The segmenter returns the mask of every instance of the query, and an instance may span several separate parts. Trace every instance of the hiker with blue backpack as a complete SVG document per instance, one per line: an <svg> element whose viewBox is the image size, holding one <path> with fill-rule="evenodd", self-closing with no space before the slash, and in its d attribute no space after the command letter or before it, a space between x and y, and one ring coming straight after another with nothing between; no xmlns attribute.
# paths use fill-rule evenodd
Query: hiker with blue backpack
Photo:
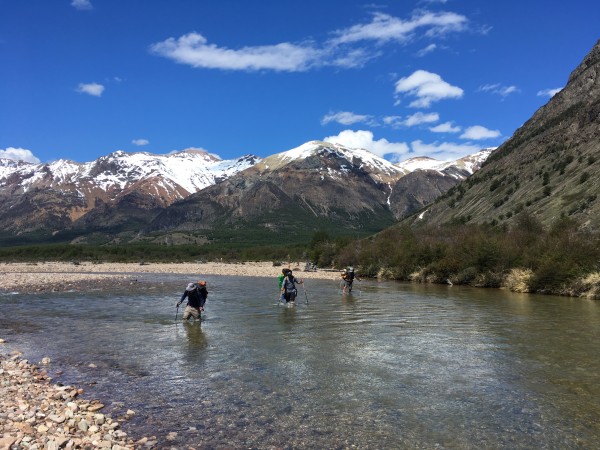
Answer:
<svg viewBox="0 0 600 450"><path fill-rule="evenodd" d="M293 274L292 270L287 269L287 273L285 273L282 283L281 287L281 291L287 305L288 304L295 304L295 300L297 296L297 291L296 284L303 284L305 280L296 278Z"/></svg>

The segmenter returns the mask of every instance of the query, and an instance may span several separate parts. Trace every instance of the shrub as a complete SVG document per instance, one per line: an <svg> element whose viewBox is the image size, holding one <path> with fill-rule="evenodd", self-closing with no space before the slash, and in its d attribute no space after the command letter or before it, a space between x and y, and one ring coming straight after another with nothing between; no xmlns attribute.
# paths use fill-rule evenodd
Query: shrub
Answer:
<svg viewBox="0 0 600 450"><path fill-rule="evenodd" d="M504 281L504 286L513 292L524 293L530 292L530 283L533 276L533 271L530 269L513 268L509 272Z"/></svg>
<svg viewBox="0 0 600 450"><path fill-rule="evenodd" d="M478 273L477 269L474 267L468 267L460 272L456 275L449 278L454 284L467 285L471 284L477 277Z"/></svg>

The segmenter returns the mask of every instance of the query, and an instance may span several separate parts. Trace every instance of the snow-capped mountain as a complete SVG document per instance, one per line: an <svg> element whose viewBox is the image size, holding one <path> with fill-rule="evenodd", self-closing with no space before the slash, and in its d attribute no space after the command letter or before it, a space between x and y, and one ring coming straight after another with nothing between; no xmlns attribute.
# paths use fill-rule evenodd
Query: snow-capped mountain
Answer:
<svg viewBox="0 0 600 450"><path fill-rule="evenodd" d="M470 175L480 168L483 163L489 156L495 148L486 148L474 154L470 155L454 160L446 161L442 161L429 157L424 156L411 158L396 164L396 166L408 173L418 170L432 170L440 172L440 173L452 167L465 170Z"/></svg>
<svg viewBox="0 0 600 450"><path fill-rule="evenodd" d="M452 162L424 163L417 160L396 165L367 151L319 141L310 141L296 148L272 155L262 160L251 155L232 160L223 160L204 151L192 149L167 155L115 152L88 163L61 160L46 164L32 164L0 159L0 227L12 234L39 231L54 233L70 230L74 236L100 231L106 234L151 232L168 233L179 231L222 229L233 226L255 226L269 230L284 230L288 221L295 227L302 225L304 232L327 223L352 229L377 231L430 202L471 173L484 154Z"/></svg>
<svg viewBox="0 0 600 450"><path fill-rule="evenodd" d="M82 196L86 196L85 189L104 192L114 197L123 191L145 180L153 180L156 192L161 192L160 197L167 203L184 198L188 195L215 183L251 166L261 159L250 154L234 160L222 160L216 156L200 150L190 149L167 155L157 155L143 152L131 153L117 151L91 162L81 163L62 159L48 164L34 164L0 159L0 189L18 181L19 188L24 192L41 187L60 190L71 190L76 185Z"/></svg>
<svg viewBox="0 0 600 450"><path fill-rule="evenodd" d="M131 214L133 210L150 211L165 207L194 193L252 166L260 159L250 154L234 160L225 160L201 150L190 149L166 155L156 155L148 153L128 153L117 151L91 162L83 163L61 160L46 164L36 164L0 159L0 222L7 231L20 232L43 228L53 230L71 226L85 216L84 227L88 224L96 225L103 220L97 214L120 216L119 220L124 223L128 221L126 210ZM149 220L150 216L143 218L139 220Z"/></svg>
<svg viewBox="0 0 600 450"><path fill-rule="evenodd" d="M341 158L350 162L350 164L340 166L340 173L331 172L330 168L320 167L315 167L315 170L319 170L322 176L334 176L338 177L349 170L351 165L355 165L371 173L376 180L383 182L387 182L398 179L408 172L390 162L378 156L367 150L358 148L348 148L339 144L316 141L310 141L300 146L290 150L270 156L261 161L256 167L263 170L275 170L286 165L294 161L303 161L310 157L329 158Z"/></svg>
<svg viewBox="0 0 600 450"><path fill-rule="evenodd" d="M250 168L193 195L161 212L149 226L149 230L162 230L183 231L238 227L242 228L253 227L289 233L312 231L325 226L348 230L377 231L432 201L468 175L466 161L445 163L445 169L427 170L414 164L408 168L398 166L363 149L351 149L341 145L318 141L311 141L293 149L269 156ZM484 159L483 155L474 159Z"/></svg>

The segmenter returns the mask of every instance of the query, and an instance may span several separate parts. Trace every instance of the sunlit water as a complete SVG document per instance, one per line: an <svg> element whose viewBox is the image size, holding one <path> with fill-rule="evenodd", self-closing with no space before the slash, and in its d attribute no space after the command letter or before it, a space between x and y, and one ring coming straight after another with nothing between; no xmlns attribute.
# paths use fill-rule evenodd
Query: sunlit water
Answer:
<svg viewBox="0 0 600 450"><path fill-rule="evenodd" d="M599 448L600 442L600 303L580 299L519 295L501 291L358 281L353 295L342 296L335 282L309 281L293 309L278 305L276 279L208 276L210 295L201 325L182 325L180 307L175 324L176 304L188 280L184 277L164 277L159 285L136 284L130 291L18 295L1 295L0 335L33 362L51 357L50 371L56 381L83 386L89 398L100 398L107 406L105 410L117 416L132 408L137 414L124 428L134 437L157 435L160 447L237 448L372 448ZM178 432L175 441L166 441L168 432Z"/></svg>

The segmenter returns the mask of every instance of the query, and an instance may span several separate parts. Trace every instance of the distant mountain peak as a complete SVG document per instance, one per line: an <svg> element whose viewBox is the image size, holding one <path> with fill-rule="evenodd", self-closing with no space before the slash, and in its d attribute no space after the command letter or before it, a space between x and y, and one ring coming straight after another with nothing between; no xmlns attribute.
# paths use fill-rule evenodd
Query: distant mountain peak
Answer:
<svg viewBox="0 0 600 450"><path fill-rule="evenodd" d="M480 168L483 163L490 155L495 148L486 148L476 153L454 160L448 160L444 161L426 156L421 156L413 157L396 164L400 168L408 173L418 170L432 170L441 172L451 167L455 167L459 169L463 169L467 171L469 175L473 173Z"/></svg>
<svg viewBox="0 0 600 450"><path fill-rule="evenodd" d="M289 164L311 158L319 158L323 160L332 156L339 159L343 159L347 161L354 167L359 168L364 167L377 176L396 179L404 174L399 168L389 161L365 149L357 148L351 148L335 143L314 140L305 143L295 148L276 154L264 159L256 166L260 170L276 170Z"/></svg>

